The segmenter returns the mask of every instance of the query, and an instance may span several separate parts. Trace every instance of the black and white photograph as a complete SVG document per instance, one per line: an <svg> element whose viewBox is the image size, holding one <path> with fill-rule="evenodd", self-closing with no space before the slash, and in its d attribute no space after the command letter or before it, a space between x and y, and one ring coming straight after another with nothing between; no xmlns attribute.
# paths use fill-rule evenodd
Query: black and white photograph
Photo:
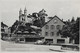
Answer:
<svg viewBox="0 0 80 53"><path fill-rule="evenodd" d="M1 51L3 52L7 52L5 51L10 52L54 52L52 53L57 52L72 52L70 53L76 52L74 53L79 52L80 44L79 45L80 40L79 42L80 36L79 37L80 29L80 24L79 26L80 22L80 0L1 0L0 5L1 3L1 9L0 7L1 13L1 36L0 41L1 39L0 43L1 41L0 47L1 45Z"/></svg>

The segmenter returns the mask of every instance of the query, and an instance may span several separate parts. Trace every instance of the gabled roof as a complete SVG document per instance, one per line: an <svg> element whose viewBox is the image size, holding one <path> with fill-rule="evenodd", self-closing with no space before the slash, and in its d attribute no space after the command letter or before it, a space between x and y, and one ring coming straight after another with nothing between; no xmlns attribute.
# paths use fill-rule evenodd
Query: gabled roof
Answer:
<svg viewBox="0 0 80 53"><path fill-rule="evenodd" d="M7 25L2 22L1 23L1 27L9 27Z"/></svg>
<svg viewBox="0 0 80 53"><path fill-rule="evenodd" d="M41 28L43 27L52 20L56 17L65 24L59 17L55 15L54 17L44 24Z"/></svg>

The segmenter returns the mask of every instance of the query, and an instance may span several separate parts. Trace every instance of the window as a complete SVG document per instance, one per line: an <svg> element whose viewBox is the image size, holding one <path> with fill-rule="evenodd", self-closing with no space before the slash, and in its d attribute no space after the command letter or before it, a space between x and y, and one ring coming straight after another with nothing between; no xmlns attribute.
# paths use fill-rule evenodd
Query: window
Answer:
<svg viewBox="0 0 80 53"><path fill-rule="evenodd" d="M54 29L54 25L51 25L51 29Z"/></svg>
<svg viewBox="0 0 80 53"><path fill-rule="evenodd" d="M3 32L5 32L5 30L3 29L0 30Z"/></svg>
<svg viewBox="0 0 80 53"><path fill-rule="evenodd" d="M51 36L54 36L54 32L51 32Z"/></svg>
<svg viewBox="0 0 80 53"><path fill-rule="evenodd" d="M25 21L25 19L22 20Z"/></svg>
<svg viewBox="0 0 80 53"><path fill-rule="evenodd" d="M59 36L59 32L56 32L56 35Z"/></svg>
<svg viewBox="0 0 80 53"><path fill-rule="evenodd" d="M47 24L45 28L48 29L49 27Z"/></svg>
<svg viewBox="0 0 80 53"><path fill-rule="evenodd" d="M55 18L54 23L57 23L57 20Z"/></svg>
<svg viewBox="0 0 80 53"><path fill-rule="evenodd" d="M63 25L63 29L65 26L66 25Z"/></svg>
<svg viewBox="0 0 80 53"><path fill-rule="evenodd" d="M57 43L65 43L65 39L57 39Z"/></svg>
<svg viewBox="0 0 80 53"><path fill-rule="evenodd" d="M22 20L24 20L23 17Z"/></svg>
<svg viewBox="0 0 80 53"><path fill-rule="evenodd" d="M48 43L53 43L53 39L45 39L45 41L50 42Z"/></svg>
<svg viewBox="0 0 80 53"><path fill-rule="evenodd" d="M59 30L61 26L59 25L58 25L55 27Z"/></svg>
<svg viewBox="0 0 80 53"><path fill-rule="evenodd" d="M24 39L22 38L20 38L20 41L24 41Z"/></svg>
<svg viewBox="0 0 80 53"><path fill-rule="evenodd" d="M45 36L48 36L48 32L45 32Z"/></svg>

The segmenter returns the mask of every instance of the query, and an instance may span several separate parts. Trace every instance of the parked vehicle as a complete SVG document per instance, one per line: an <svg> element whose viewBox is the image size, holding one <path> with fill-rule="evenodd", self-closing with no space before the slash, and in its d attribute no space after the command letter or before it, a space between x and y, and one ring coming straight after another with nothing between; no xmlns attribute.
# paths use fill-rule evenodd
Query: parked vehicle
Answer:
<svg viewBox="0 0 80 53"><path fill-rule="evenodd" d="M43 43L43 41L41 40L39 40L35 42L35 44L42 45Z"/></svg>
<svg viewBox="0 0 80 53"><path fill-rule="evenodd" d="M44 41L46 42L43 42L43 45L47 45L48 41Z"/></svg>
<svg viewBox="0 0 80 53"><path fill-rule="evenodd" d="M39 40L37 41L33 44L44 45L51 45L53 43L50 41L45 41Z"/></svg>
<svg viewBox="0 0 80 53"><path fill-rule="evenodd" d="M51 45L52 43L52 41L48 41L47 44L47 45Z"/></svg>

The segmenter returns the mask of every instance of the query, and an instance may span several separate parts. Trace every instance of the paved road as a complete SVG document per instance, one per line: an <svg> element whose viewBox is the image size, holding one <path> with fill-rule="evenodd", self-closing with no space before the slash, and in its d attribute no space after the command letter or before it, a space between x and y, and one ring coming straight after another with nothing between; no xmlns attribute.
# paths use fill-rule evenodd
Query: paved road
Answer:
<svg viewBox="0 0 80 53"><path fill-rule="evenodd" d="M1 41L1 47L2 51L52 51L49 49L56 49L60 50L60 46L54 46L50 45L52 46L46 45L40 45L28 44L22 44L9 42L3 41Z"/></svg>
<svg viewBox="0 0 80 53"><path fill-rule="evenodd" d="M55 46L49 45L51 46L47 45L40 45L28 44L23 44L15 43L11 42L1 41L1 50L4 51L28 51L26 52L30 51L28 52L32 51L30 52L35 51L41 51L39 52L48 51L59 52L63 52L61 50L61 46ZM52 49L54 50L51 50Z"/></svg>

